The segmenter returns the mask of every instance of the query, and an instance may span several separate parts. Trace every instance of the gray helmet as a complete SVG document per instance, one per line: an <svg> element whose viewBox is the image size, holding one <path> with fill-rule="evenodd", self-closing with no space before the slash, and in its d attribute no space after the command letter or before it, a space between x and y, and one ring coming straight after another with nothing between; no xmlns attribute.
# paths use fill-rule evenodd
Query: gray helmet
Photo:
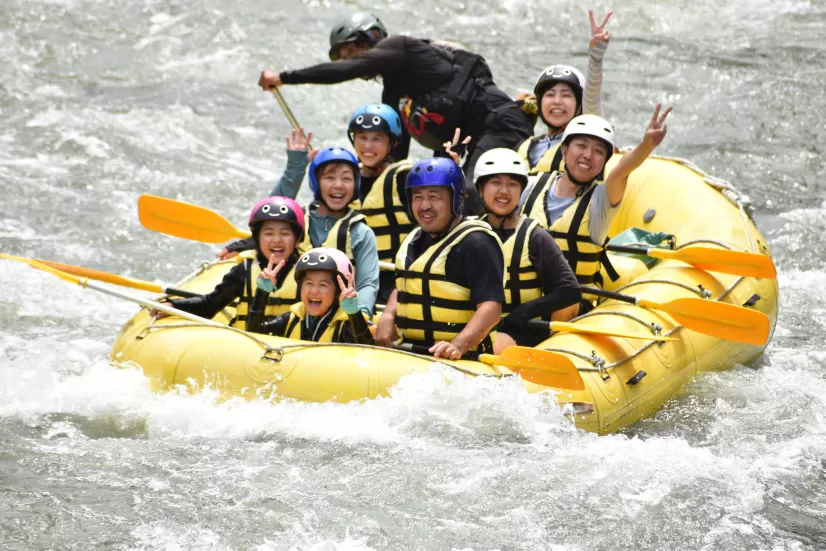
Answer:
<svg viewBox="0 0 826 551"><path fill-rule="evenodd" d="M329 56L331 60L335 61L339 59L339 49L343 44L355 41L361 38L373 44L388 36L386 28L379 18L373 14L368 12L358 12L350 16L337 22L332 28L330 35L330 45Z"/></svg>

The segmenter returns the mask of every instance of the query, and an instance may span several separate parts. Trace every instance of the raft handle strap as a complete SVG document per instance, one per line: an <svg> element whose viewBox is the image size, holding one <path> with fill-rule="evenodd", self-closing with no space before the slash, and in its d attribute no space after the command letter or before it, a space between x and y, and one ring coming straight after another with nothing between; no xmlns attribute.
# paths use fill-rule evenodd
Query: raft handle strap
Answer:
<svg viewBox="0 0 826 551"><path fill-rule="evenodd" d="M593 349L590 356L577 351L565 348L548 348L546 347L541 349L543 350L570 355L579 358L588 362L594 366L590 368L588 367L576 366L577 370L582 371L597 371L604 382L610 379L607 369L605 359L597 355Z"/></svg>

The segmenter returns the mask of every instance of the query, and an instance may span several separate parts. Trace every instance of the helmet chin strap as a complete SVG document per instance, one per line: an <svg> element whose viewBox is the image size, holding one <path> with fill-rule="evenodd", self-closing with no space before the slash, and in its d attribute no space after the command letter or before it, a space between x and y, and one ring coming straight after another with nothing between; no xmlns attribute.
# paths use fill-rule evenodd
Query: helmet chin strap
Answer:
<svg viewBox="0 0 826 551"><path fill-rule="evenodd" d="M578 186L579 186L579 190L577 192L577 196L579 196L585 192L587 186L591 184L594 180L588 181L582 181L577 179L572 175L566 164L565 173L568 179L573 183Z"/></svg>

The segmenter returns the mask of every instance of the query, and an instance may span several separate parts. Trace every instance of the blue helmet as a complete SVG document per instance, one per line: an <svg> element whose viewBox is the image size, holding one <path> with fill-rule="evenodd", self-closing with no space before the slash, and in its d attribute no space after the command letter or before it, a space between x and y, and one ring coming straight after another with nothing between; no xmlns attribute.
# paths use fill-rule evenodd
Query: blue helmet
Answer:
<svg viewBox="0 0 826 551"><path fill-rule="evenodd" d="M322 150L315 156L309 168L309 174L310 188L313 194L315 200L321 200L320 187L317 176L318 170L321 166L329 162L342 162L352 164L355 177L354 200L359 196L360 184L360 170L357 158L351 151L338 147L331 147Z"/></svg>
<svg viewBox="0 0 826 551"><path fill-rule="evenodd" d="M413 187L441 186L448 187L452 197L452 212L455 217L461 214L464 195L465 177L460 167L450 158L437 157L418 161L411 169L406 180L405 189L409 196Z"/></svg>
<svg viewBox="0 0 826 551"><path fill-rule="evenodd" d="M358 108L353 114L350 119L348 127L348 136L351 142L354 143L354 133L357 131L374 131L385 132L397 141L401 139L402 131L401 120L399 116L390 106L383 104L365 104Z"/></svg>

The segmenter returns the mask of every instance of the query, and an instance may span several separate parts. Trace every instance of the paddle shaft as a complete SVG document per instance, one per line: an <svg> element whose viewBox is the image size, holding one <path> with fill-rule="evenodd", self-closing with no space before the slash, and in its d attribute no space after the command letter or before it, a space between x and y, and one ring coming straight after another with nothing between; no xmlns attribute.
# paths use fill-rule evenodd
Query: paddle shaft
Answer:
<svg viewBox="0 0 826 551"><path fill-rule="evenodd" d="M422 355L431 356L434 356L430 351L428 346L409 343L403 343L398 346L399 349ZM478 361L479 357L479 352L468 352L462 355L461 359Z"/></svg>
<svg viewBox="0 0 826 551"><path fill-rule="evenodd" d="M100 271L61 263L43 260L36 261L49 266L50 266L60 271L78 276L127 287L134 288L151 292L161 292L169 295L187 298L191 298L202 297L203 295L189 291L168 287L158 284Z"/></svg>
<svg viewBox="0 0 826 551"><path fill-rule="evenodd" d="M638 305L640 300L642 299L616 292L590 287L581 286L581 293L612 299L631 304Z"/></svg>

